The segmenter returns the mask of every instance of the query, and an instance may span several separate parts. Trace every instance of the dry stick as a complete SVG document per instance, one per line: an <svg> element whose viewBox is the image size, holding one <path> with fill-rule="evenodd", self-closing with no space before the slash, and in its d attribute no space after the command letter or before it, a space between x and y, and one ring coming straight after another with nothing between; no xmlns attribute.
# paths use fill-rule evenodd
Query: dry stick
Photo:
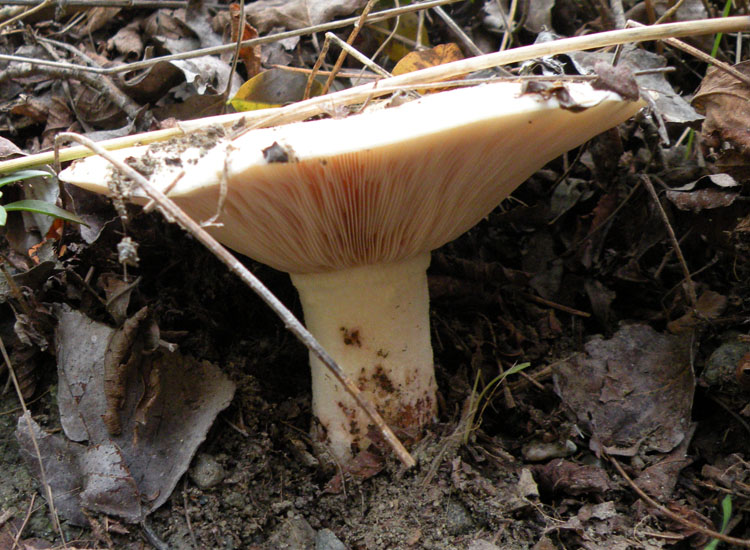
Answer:
<svg viewBox="0 0 750 550"><path fill-rule="evenodd" d="M368 68L382 77L386 78L390 78L392 74L350 45L331 32L327 32L325 35L326 39L340 47L344 51ZM340 74L335 67L329 73L329 79Z"/></svg>
<svg viewBox="0 0 750 550"><path fill-rule="evenodd" d="M641 179L648 191L651 195L662 218L665 225L675 253L682 268L687 286L687 293L690 306L694 308L697 302L697 297L695 287L688 267L673 229L670 223L667 215L661 203L654 187L648 175L642 173Z"/></svg>
<svg viewBox="0 0 750 550"><path fill-rule="evenodd" d="M232 83L232 77L235 73L237 65L239 61L240 52L242 48L242 38L244 34L246 24L246 18L244 9L245 5L245 0L240 0L239 14L237 16L237 36L231 65L229 74L224 92L222 94L222 102L224 108L226 105L226 99L228 98L231 91ZM256 76L254 75L249 75L249 77ZM225 113L224 109L220 112Z"/></svg>
<svg viewBox="0 0 750 550"><path fill-rule="evenodd" d="M686 0L678 0L673 6L666 10L664 14L655 21L656 24L662 23L670 19L679 9Z"/></svg>
<svg viewBox="0 0 750 550"><path fill-rule="evenodd" d="M662 40L667 44L683 51L704 62L715 66L733 76L750 87L750 77L742 73L730 65L709 55L702 51L680 40L673 38L666 38ZM633 20L628 21L628 26L637 27L645 26Z"/></svg>
<svg viewBox="0 0 750 550"><path fill-rule="evenodd" d="M90 86L109 99L132 119L137 117L142 108L126 95L106 76L98 76L75 70L36 65L32 62L31 67L13 66L0 72L0 86L4 82L15 78L37 74L41 74L60 79L71 78L79 80Z"/></svg>
<svg viewBox="0 0 750 550"><path fill-rule="evenodd" d="M351 46L358 35L366 20L367 16L378 0L368 0L358 20L355 24L346 42L347 45ZM347 49L343 48L333 67L323 87L322 93L323 95L327 94L331 86L336 75L341 68L347 56Z"/></svg>
<svg viewBox="0 0 750 550"><path fill-rule="evenodd" d="M48 504L55 528L62 542L64 548L68 548L66 540L59 519L55 505L51 487L48 483L40 449L34 433L31 415L27 407L13 367L2 338L0 336L0 352L5 363L11 379L15 388L23 413L24 418L28 426L29 434L38 462L40 474L41 482L45 490Z"/></svg>
<svg viewBox="0 0 750 550"><path fill-rule="evenodd" d="M82 65L54 62L40 59L36 60L20 56L6 55L0 55L0 60L27 62L35 61L37 64L70 69L77 69L100 74L115 74L148 68L162 61L189 59L206 55L213 55L228 52L234 49L234 44L229 44L198 49L187 52L157 57L147 60L130 63L107 68L96 68ZM247 47L271 43L290 38L345 27L358 22L361 17L358 16L304 28L272 34L267 36L243 41L242 46ZM427 9L439 5L443 5L456 2L459 0L427 0L423 2L411 4L403 7L380 11L371 14L366 18L366 22L377 22L393 18L399 15Z"/></svg>
<svg viewBox="0 0 750 550"><path fill-rule="evenodd" d="M312 85L317 76L320 68L323 64L329 49L331 40L326 32L324 43L322 47L307 80L303 96L303 100L309 99L311 95ZM334 74L331 70L328 75ZM317 40L315 44L317 45Z"/></svg>
<svg viewBox="0 0 750 550"><path fill-rule="evenodd" d="M31 497L31 501L27 509L25 517L14 538L13 543L11 550L17 548L23 532L28 524L31 516L34 511L34 507L36 494L34 492Z"/></svg>
<svg viewBox="0 0 750 550"><path fill-rule="evenodd" d="M750 540L736 538L720 533L688 520L655 501L650 497L639 487L635 483L627 474L619 462L613 456L605 455L608 459L615 467L621 476L625 479L628 484L645 503L680 524L707 536L718 539L729 544L745 547L750 547Z"/></svg>
<svg viewBox="0 0 750 550"><path fill-rule="evenodd" d="M253 112L235 113L182 122L180 127L107 140L99 145L111 149L164 140L189 131L216 124L230 125L242 119L246 121L258 120L269 115L269 122L288 122L303 120L333 107L359 102L367 98L383 95L400 86L429 83L488 68L535 58L626 43L695 35L733 32L750 29L750 16L732 17L675 23L611 31L564 39L517 48L453 62L377 81L377 87L367 84L296 103L286 107ZM24 168L53 162L55 157L52 151L0 163L0 175ZM60 160L66 161L92 154L86 147L72 147L60 151Z"/></svg>
<svg viewBox="0 0 750 550"><path fill-rule="evenodd" d="M155 202L167 219L174 220L185 230L200 242L219 259L260 297L281 319L286 327L324 364L365 412L405 466L411 467L417 464L369 401L364 397L358 387L344 375L339 366L311 334L277 297L223 246L183 211L169 198L149 183L142 175L126 164L112 157L110 153L86 137L73 133L61 133L56 136L55 144L64 139L74 140L88 147L114 165L118 170L138 184L149 199Z"/></svg>
<svg viewBox="0 0 750 550"><path fill-rule="evenodd" d="M439 6L432 8L432 9L443 21L448 27L451 32L455 34L468 50L475 56L480 56L484 53L449 15Z"/></svg>
<svg viewBox="0 0 750 550"><path fill-rule="evenodd" d="M1 23L0 24L0 29L24 18L36 12L45 8L53 3L52 0L45 0L41 3L32 8L25 10L17 15Z"/></svg>

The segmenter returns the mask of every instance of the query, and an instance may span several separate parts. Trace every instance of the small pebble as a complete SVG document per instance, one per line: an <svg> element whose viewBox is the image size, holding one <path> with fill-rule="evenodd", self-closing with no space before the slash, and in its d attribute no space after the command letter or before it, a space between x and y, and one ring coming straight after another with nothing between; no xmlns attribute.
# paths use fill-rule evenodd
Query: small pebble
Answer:
<svg viewBox="0 0 750 550"><path fill-rule="evenodd" d="M348 550L345 544L338 539L331 529L324 528L317 532L315 542L315 550Z"/></svg>
<svg viewBox="0 0 750 550"><path fill-rule="evenodd" d="M222 482L225 477L226 473L224 469L215 458L207 454L199 454L196 458L192 467L189 471L190 478L198 488L205 490L215 486Z"/></svg>

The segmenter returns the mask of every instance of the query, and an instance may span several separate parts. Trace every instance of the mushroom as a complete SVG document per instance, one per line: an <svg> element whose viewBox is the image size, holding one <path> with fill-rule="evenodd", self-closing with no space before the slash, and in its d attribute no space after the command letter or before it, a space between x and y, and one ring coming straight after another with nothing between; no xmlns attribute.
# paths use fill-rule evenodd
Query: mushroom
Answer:
<svg viewBox="0 0 750 550"><path fill-rule="evenodd" d="M347 374L363 390L389 425L414 438L436 416L436 387L430 333L427 276L430 251L455 238L476 224L528 177L552 159L629 118L642 107L642 102L625 100L612 91L595 90L586 83L569 83L524 93L521 83L505 81L433 94L396 107L382 108L344 118L309 121L245 132L237 138L201 139L193 135L176 142L117 151L117 156L147 167L151 181L196 220L208 220L222 202L221 216L209 232L232 249L289 274L299 292L306 325ZM312 356L314 434L344 464L369 444L367 417L317 359ZM77 162L60 174L61 180L105 194L114 174L105 159L92 157Z"/></svg>

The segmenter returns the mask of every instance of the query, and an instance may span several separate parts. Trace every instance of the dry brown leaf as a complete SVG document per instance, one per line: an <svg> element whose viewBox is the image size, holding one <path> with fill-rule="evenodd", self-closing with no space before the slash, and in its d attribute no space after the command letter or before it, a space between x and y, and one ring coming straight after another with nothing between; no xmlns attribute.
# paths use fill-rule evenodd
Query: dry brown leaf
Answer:
<svg viewBox="0 0 750 550"><path fill-rule="evenodd" d="M330 21L339 17L348 16L360 9L366 4L366 0L259 0L246 5L245 10L253 25L261 33L266 33L275 27L283 27L290 30L311 26Z"/></svg>
<svg viewBox="0 0 750 550"><path fill-rule="evenodd" d="M738 179L750 179L750 135L747 130L750 125L750 111L747 107L750 102L750 87L724 71L710 67L692 101L692 105L706 116L701 133L705 145L714 149L720 170L728 173ZM750 60L735 65L735 69L750 77Z"/></svg>

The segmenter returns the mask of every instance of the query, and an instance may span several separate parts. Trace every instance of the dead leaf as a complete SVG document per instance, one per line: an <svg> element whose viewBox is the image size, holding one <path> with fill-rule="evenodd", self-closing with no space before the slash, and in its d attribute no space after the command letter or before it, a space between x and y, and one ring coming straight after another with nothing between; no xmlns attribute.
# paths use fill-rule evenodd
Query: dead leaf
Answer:
<svg viewBox="0 0 750 550"><path fill-rule="evenodd" d="M693 424L682 443L671 452L663 457L659 461L643 470L634 481L646 493L660 501L664 502L671 498L677 483L679 474L683 469L692 463L693 459L688 456L688 448L697 424Z"/></svg>
<svg viewBox="0 0 750 550"><path fill-rule="evenodd" d="M141 30L142 20L139 19L122 28L111 38L107 42L107 49L116 51L123 56L126 62L131 62L139 60L144 50L144 44L142 39Z"/></svg>
<svg viewBox="0 0 750 550"><path fill-rule="evenodd" d="M727 297L711 290L706 290L698 299L695 308L690 311L681 317L670 322L667 325L668 330L674 334L678 334L685 333L693 329L719 317L725 310L727 303Z"/></svg>
<svg viewBox="0 0 750 550"><path fill-rule="evenodd" d="M641 450L668 453L684 440L690 428L690 415L694 390L694 376L691 365L691 350L688 339L658 333L646 325L629 325L620 328L611 339L595 337L585 345L585 352L562 364L554 374L555 390L565 405L571 409L581 427L591 434L590 448L596 452L603 449L614 455L632 456Z"/></svg>
<svg viewBox="0 0 750 550"><path fill-rule="evenodd" d="M244 83L230 101L236 111L248 111L276 107L302 100L308 78L306 74L278 69L270 69L255 76ZM319 81L314 80L311 92L312 97L319 95L322 91L322 85Z"/></svg>
<svg viewBox="0 0 750 550"><path fill-rule="evenodd" d="M739 179L747 179L750 175L750 134L746 131L750 124L750 113L747 108L750 98L750 87L731 75L714 67L710 67L692 101L693 106L706 116L701 132L705 145L713 149L717 157L717 166L720 171L726 172ZM750 76L750 61L744 61L733 67L745 75Z"/></svg>
<svg viewBox="0 0 750 550"><path fill-rule="evenodd" d="M108 345L115 330L65 306L59 306L56 312L59 320L56 338L59 384L58 401L63 429L69 439L87 441L89 445L77 445L60 437L38 433L47 443L42 455L45 467L61 474L52 486L56 502L67 503L60 513L75 523L87 523L79 507L116 515L130 521L139 521L167 500L219 412L230 404L235 386L214 365L174 353L155 353L144 356L141 364L127 372L123 402L119 410L121 435L111 436L102 418L108 409L103 372ZM19 424L17 435L25 448L28 428L25 422ZM27 458L33 469L35 460L32 452ZM75 489L83 487L80 495Z"/></svg>
<svg viewBox="0 0 750 550"><path fill-rule="evenodd" d="M253 25L261 34L265 34L275 27L283 27L290 30L316 25L341 17L347 16L364 7L368 0L260 0L247 4L245 8L247 14Z"/></svg>
<svg viewBox="0 0 750 550"><path fill-rule="evenodd" d="M139 103L155 103L163 97L170 90L185 80L185 76L178 66L172 63L164 61L160 61L155 64L141 71L128 73L118 78L118 86L130 97Z"/></svg>
<svg viewBox="0 0 750 550"><path fill-rule="evenodd" d="M658 113L667 123L684 124L694 123L702 118L672 87L665 77L663 71L639 75L635 77L638 87L644 92L644 96L651 99ZM625 63L635 71L649 69L663 68L667 66L667 60L662 56L645 50L632 47L625 47L620 58L620 63ZM582 51L567 54L579 72L583 74L594 74L597 63L612 64L613 54L607 53ZM649 91L655 92L655 98L651 95Z"/></svg>
<svg viewBox="0 0 750 550"><path fill-rule="evenodd" d="M448 43L446 44L440 44L428 50L413 51L404 56L396 65L391 73L395 76L463 59L463 55L458 45L454 43Z"/></svg>
<svg viewBox="0 0 750 550"><path fill-rule="evenodd" d="M702 189L690 192L685 192L673 190L666 190L666 197L681 210L698 213L705 209L712 209L730 206L739 196L739 192L728 192L715 189Z"/></svg>
<svg viewBox="0 0 750 550"><path fill-rule="evenodd" d="M586 465L581 465L558 457L546 464L532 466L534 477L541 489L549 493L570 495L575 496L587 493L600 494L610 489L611 485L606 473L600 466Z"/></svg>

